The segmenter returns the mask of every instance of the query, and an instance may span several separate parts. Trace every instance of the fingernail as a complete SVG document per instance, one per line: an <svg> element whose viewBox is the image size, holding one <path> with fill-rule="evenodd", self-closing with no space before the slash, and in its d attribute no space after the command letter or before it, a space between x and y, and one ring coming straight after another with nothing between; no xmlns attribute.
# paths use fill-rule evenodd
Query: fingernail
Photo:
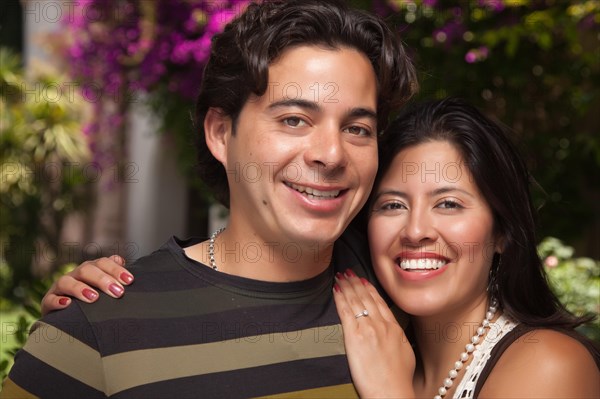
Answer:
<svg viewBox="0 0 600 399"><path fill-rule="evenodd" d="M341 289L337 283L336 284L335 282L333 287L335 292L341 292Z"/></svg>
<svg viewBox="0 0 600 399"><path fill-rule="evenodd" d="M59 303L61 306L65 306L69 303L69 299L64 297L59 299Z"/></svg>
<svg viewBox="0 0 600 399"><path fill-rule="evenodd" d="M335 275L335 277L337 280L341 280L345 278L344 277L341 273L337 272Z"/></svg>
<svg viewBox="0 0 600 399"><path fill-rule="evenodd" d="M368 286L370 284L369 281L362 277L360 279L361 283L365 286Z"/></svg>
<svg viewBox="0 0 600 399"><path fill-rule="evenodd" d="M99 294L89 289L85 288L82 292L83 296L89 300L93 301L93 300L97 299L98 295Z"/></svg>
<svg viewBox="0 0 600 399"><path fill-rule="evenodd" d="M356 274L351 270L353 269L347 269L345 272L346 276L351 277L356 277Z"/></svg>
<svg viewBox="0 0 600 399"><path fill-rule="evenodd" d="M122 295L124 291L124 289L120 286L114 283L110 285L109 286L108 288L111 293L118 297Z"/></svg>
<svg viewBox="0 0 600 399"><path fill-rule="evenodd" d="M130 284L133 280L134 279L133 276L127 273L123 272L120 276L121 281L122 281L127 284Z"/></svg>

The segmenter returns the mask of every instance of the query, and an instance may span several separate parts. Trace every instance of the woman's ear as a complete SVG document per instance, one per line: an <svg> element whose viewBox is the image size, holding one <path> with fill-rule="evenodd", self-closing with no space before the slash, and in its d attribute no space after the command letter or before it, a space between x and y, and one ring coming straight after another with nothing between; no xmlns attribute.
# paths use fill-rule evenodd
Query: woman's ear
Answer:
<svg viewBox="0 0 600 399"><path fill-rule="evenodd" d="M504 252L505 246L505 237L500 235L498 235L495 240L495 244L494 249L496 253L501 254Z"/></svg>
<svg viewBox="0 0 600 399"><path fill-rule="evenodd" d="M204 119L204 131L206 143L213 156L227 168L227 147L232 131L232 121L230 116L225 113L222 109L210 107Z"/></svg>

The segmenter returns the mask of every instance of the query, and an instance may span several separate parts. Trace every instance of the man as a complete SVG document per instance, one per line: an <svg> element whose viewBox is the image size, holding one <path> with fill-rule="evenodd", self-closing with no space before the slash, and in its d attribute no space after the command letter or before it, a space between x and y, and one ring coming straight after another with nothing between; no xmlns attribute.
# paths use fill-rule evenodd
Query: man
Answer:
<svg viewBox="0 0 600 399"><path fill-rule="evenodd" d="M377 132L383 128L390 111L404 103L416 87L415 71L392 32L376 17L347 7L342 1L302 0L255 3L215 37L197 103L196 119L203 129L198 132L201 176L231 212L227 229L215 232L208 241L172 239L156 252L137 261L129 269L137 278L121 302L102 296L92 306L79 301L62 312L50 313L35 325L24 349L17 356L1 397L220 397L355 397L331 291L334 273L351 267L365 275L363 243L350 232L339 238L367 199L377 168Z"/></svg>

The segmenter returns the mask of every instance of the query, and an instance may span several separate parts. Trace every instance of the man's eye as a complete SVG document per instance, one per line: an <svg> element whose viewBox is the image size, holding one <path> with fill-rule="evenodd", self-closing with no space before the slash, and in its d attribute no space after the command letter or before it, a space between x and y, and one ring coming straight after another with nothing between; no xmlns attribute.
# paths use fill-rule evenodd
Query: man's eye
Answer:
<svg viewBox="0 0 600 399"><path fill-rule="evenodd" d="M367 129L363 127L357 126L351 126L346 128L343 130L351 134L361 136L370 136L371 132Z"/></svg>
<svg viewBox="0 0 600 399"><path fill-rule="evenodd" d="M298 117L288 117L284 119L283 118L283 123L288 126L292 127L296 127L305 126L306 124L306 122L300 118Z"/></svg>

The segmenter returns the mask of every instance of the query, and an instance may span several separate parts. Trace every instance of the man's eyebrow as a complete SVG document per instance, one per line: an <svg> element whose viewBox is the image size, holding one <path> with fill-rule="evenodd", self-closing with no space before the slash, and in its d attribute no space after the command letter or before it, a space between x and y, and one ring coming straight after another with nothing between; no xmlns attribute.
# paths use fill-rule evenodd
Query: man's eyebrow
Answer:
<svg viewBox="0 0 600 399"><path fill-rule="evenodd" d="M306 109L317 112L322 110L321 106L315 102L302 99L283 99L285 100L276 101L268 105L268 109L274 109L284 107L298 107ZM377 114L374 110L366 108L360 107L349 109L348 113L348 117L353 118L358 118L365 117L377 120Z"/></svg>
<svg viewBox="0 0 600 399"><path fill-rule="evenodd" d="M349 117L356 118L360 118L365 117L370 118L376 121L377 119L377 113L373 110L365 108L359 107L357 108L352 108L348 114Z"/></svg>
<svg viewBox="0 0 600 399"><path fill-rule="evenodd" d="M298 107L306 109L313 111L319 111L322 109L318 103L306 100L300 99L286 99L278 101L269 104L268 109L274 109L284 107Z"/></svg>

